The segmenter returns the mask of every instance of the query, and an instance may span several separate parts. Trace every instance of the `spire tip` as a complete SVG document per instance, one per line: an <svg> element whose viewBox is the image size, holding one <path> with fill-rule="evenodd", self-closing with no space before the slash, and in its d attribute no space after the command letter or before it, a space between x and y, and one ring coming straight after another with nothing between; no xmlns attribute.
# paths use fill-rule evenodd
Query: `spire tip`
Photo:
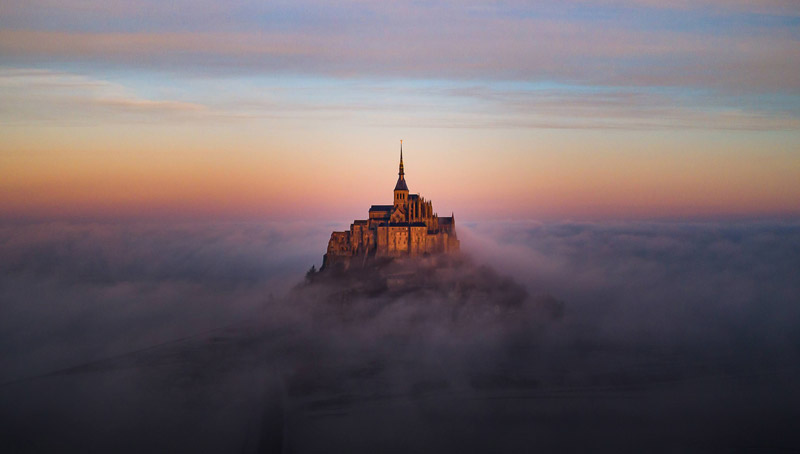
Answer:
<svg viewBox="0 0 800 454"><path fill-rule="evenodd" d="M402 144L403 140L401 138L400 143L401 147L400 148L400 156L399 175L402 177L404 175L403 156Z"/></svg>

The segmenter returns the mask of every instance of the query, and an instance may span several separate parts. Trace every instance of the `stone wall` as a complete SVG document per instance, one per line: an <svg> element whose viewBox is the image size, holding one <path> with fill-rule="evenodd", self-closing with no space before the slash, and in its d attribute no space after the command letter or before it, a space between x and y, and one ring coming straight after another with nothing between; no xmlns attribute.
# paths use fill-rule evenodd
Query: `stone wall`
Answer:
<svg viewBox="0 0 800 454"><path fill-rule="evenodd" d="M368 257L395 257L454 252L459 249L459 243L455 235L454 221L450 218L440 218L433 212L432 203L417 195L405 197L394 208L372 205L368 219L354 221L350 226L350 231L332 233L322 267L341 262L345 267L349 267L351 258L356 257L365 264Z"/></svg>

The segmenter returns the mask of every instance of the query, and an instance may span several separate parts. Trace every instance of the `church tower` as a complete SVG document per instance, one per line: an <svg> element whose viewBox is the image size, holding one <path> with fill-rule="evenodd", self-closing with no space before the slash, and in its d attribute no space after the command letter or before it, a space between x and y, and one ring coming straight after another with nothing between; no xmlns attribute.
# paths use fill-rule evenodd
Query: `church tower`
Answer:
<svg viewBox="0 0 800 454"><path fill-rule="evenodd" d="M454 217L440 217L434 212L431 202L416 194L410 194L405 177L402 144L401 139L398 177L393 193L393 204L372 205L369 210L367 219L353 221L348 231L332 232L323 261L322 270L332 266L368 268L368 258L394 258L458 252L460 246L456 234Z"/></svg>
<svg viewBox="0 0 800 454"><path fill-rule="evenodd" d="M399 176L396 185L394 189L394 208L403 207L407 204L408 200L409 191L406 183L404 177L404 171L402 149L402 139L401 142L400 153Z"/></svg>

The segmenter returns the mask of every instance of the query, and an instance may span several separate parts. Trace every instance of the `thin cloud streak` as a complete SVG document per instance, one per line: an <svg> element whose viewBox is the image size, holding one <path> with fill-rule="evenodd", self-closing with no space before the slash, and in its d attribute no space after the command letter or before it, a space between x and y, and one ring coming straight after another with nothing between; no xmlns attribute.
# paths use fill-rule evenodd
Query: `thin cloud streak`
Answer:
<svg viewBox="0 0 800 454"><path fill-rule="evenodd" d="M158 119L164 117L196 121L286 119L347 113L372 115L374 125L396 121L416 127L466 128L643 129L687 128L745 130L800 130L800 119L782 112L715 106L712 100L704 102L628 88L614 88L576 92L568 88L550 89L532 88L500 89L487 85L465 85L456 87L406 88L365 81L353 83L348 89L347 100L326 99L322 88L293 89L276 87L255 93L245 90L228 92L226 99L203 99L191 102L168 99L149 99L136 95L132 89L119 84L75 74L42 70L6 68L0 70L0 93L6 101L4 116L9 123L36 123L42 121L60 124L73 124L87 118L102 117L103 121L119 122L140 121L144 118ZM427 104L425 116L414 115L421 103ZM396 99L387 102L383 93L395 94ZM452 111L454 106L460 106L458 114ZM404 119L394 118L405 112Z"/></svg>
<svg viewBox="0 0 800 454"><path fill-rule="evenodd" d="M728 91L773 92L800 88L800 81L791 75L800 71L800 46L792 30L731 31L724 34L668 29L648 30L614 22L590 22L560 18L475 16L456 9L444 24L439 16L421 17L411 11L400 12L398 19L379 14L373 23L368 21L345 27L334 27L334 22L310 29L290 21L286 28L270 27L232 31L215 29L212 23L205 31L159 31L143 30L125 31L61 30L10 28L0 31L0 54L23 61L41 61L54 58L78 61L207 73L301 73L340 77L360 76L510 80L560 80L583 84L696 87L711 87Z"/></svg>
<svg viewBox="0 0 800 454"><path fill-rule="evenodd" d="M132 93L130 89L121 85L76 74L32 69L0 68L0 95L5 103L0 109L0 117L7 123L40 123L71 124L80 123L88 119L108 121L110 116L115 117L120 116L129 121L154 120L169 116L173 118L202 114L208 111L207 107L197 103L173 100L162 100L142 98Z"/></svg>

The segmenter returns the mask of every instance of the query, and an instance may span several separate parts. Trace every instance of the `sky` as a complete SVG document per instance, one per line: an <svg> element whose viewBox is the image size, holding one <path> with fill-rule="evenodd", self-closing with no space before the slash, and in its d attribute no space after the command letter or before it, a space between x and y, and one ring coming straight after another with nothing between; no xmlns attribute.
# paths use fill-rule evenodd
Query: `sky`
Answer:
<svg viewBox="0 0 800 454"><path fill-rule="evenodd" d="M66 219L145 218L349 221L365 217L369 205L389 202L396 178L399 142L403 138L406 175L410 190L432 200L437 211L464 220L706 219L798 217L800 205L800 4L786 0L713 0L658 2L650 0L457 2L453 1L230 1L0 0L0 217L7 219Z"/></svg>

